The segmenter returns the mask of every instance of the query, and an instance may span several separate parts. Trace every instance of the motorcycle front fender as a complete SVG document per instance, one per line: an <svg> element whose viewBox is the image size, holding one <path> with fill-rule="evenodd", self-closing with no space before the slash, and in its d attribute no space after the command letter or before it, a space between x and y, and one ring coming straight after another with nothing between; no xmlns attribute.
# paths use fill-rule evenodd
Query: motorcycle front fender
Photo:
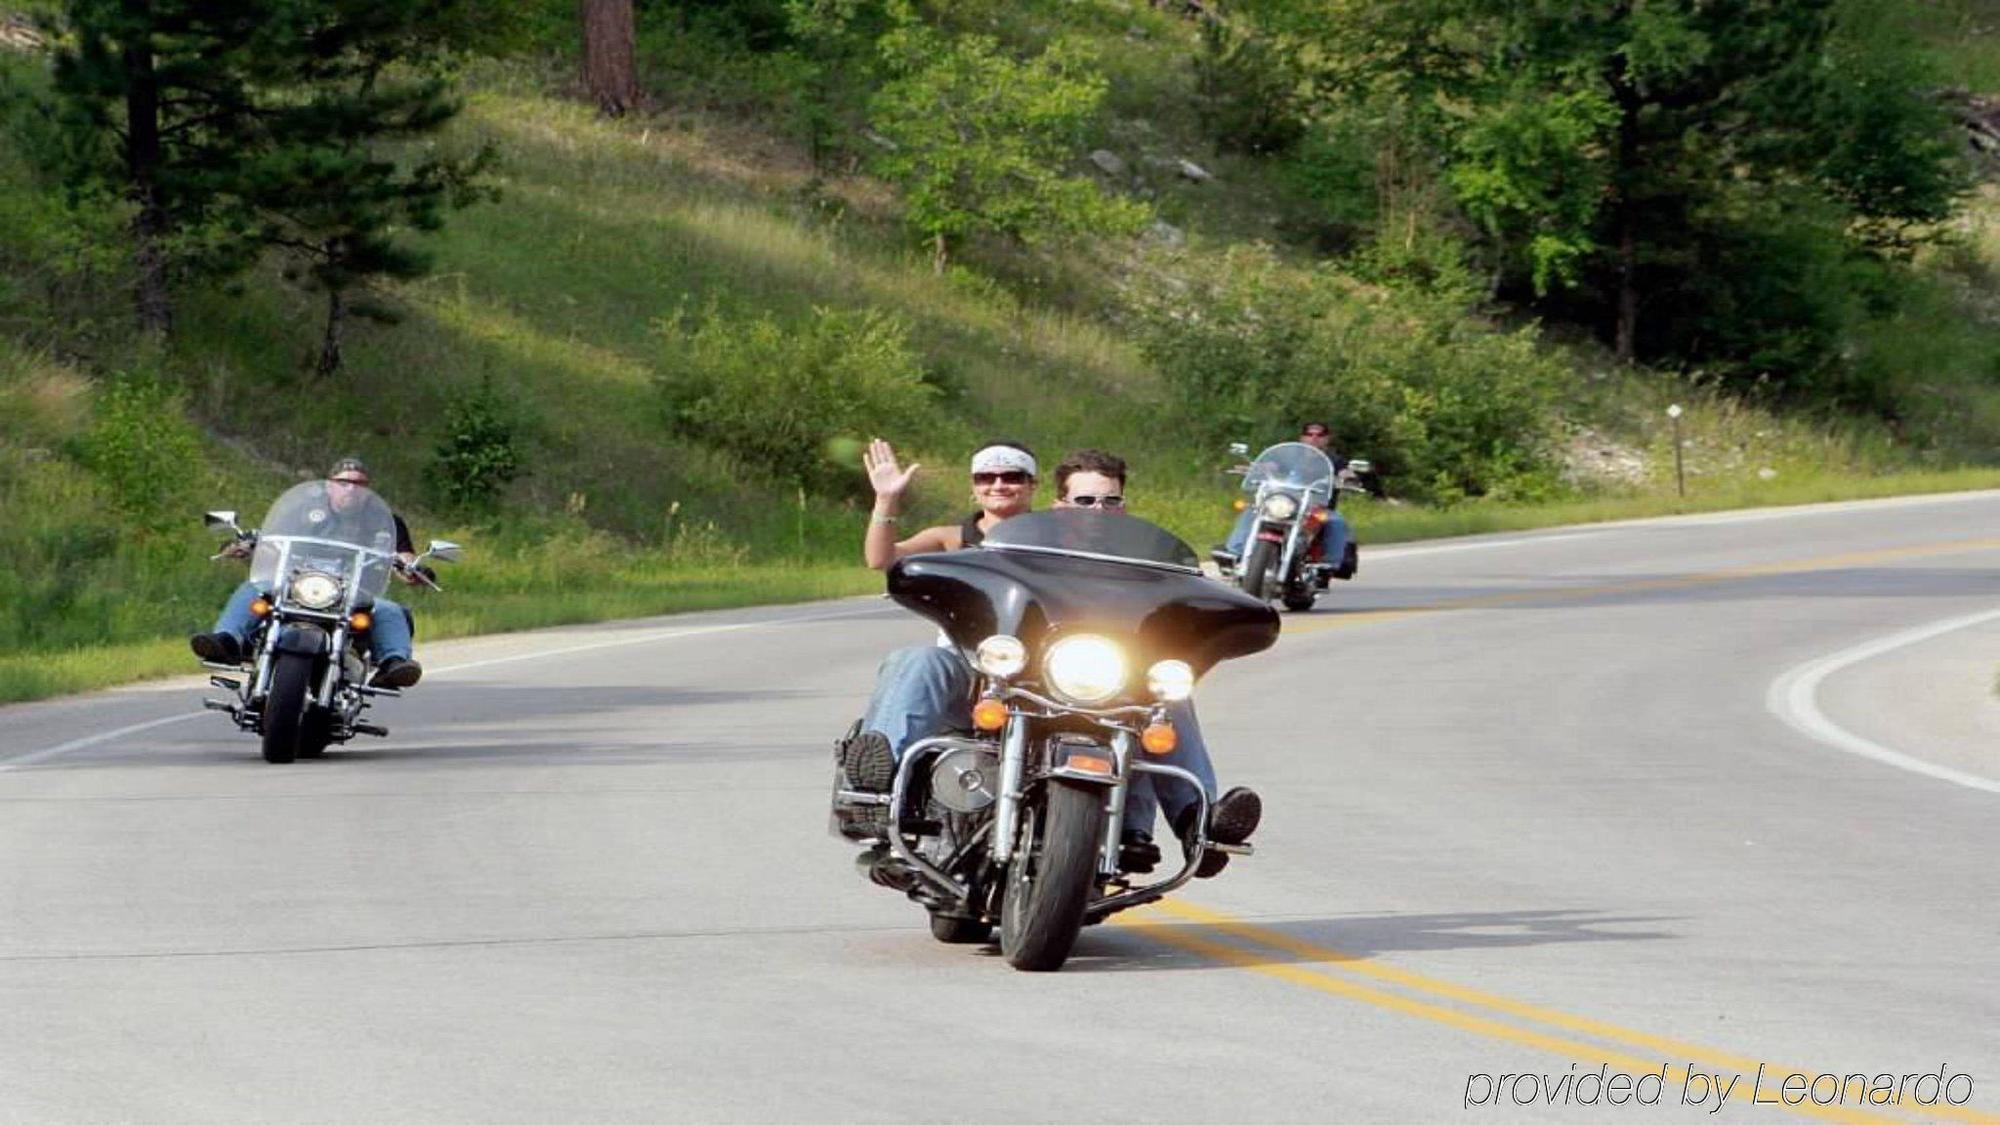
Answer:
<svg viewBox="0 0 2000 1125"><path fill-rule="evenodd" d="M313 656L317 656L328 651L331 640L326 631L317 626L308 624L286 623L281 625L274 646L275 651Z"/></svg>

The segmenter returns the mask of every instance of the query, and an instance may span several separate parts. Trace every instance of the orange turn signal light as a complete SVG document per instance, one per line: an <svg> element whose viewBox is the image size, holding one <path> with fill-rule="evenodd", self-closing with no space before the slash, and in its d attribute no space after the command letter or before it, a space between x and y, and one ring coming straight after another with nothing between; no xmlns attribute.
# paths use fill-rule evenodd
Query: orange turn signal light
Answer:
<svg viewBox="0 0 2000 1125"><path fill-rule="evenodd" d="M1327 523L1331 517L1328 509L1318 509L1311 514L1310 520L1315 526Z"/></svg>
<svg viewBox="0 0 2000 1125"><path fill-rule="evenodd" d="M1233 509L1239 512L1245 510L1248 506L1248 502L1241 498L1237 498L1232 505Z"/></svg>
<svg viewBox="0 0 2000 1125"><path fill-rule="evenodd" d="M252 615L260 618L270 615L272 608L272 604L266 597L258 597L252 601L249 608Z"/></svg>
<svg viewBox="0 0 2000 1125"><path fill-rule="evenodd" d="M1085 753L1072 753L1065 760L1064 764L1066 768L1097 774L1110 775L1115 772L1114 762L1107 758Z"/></svg>
<svg viewBox="0 0 2000 1125"><path fill-rule="evenodd" d="M1141 736L1141 744L1146 751L1155 754L1165 754L1174 750L1178 742L1177 732L1172 725L1165 723L1154 723L1145 728Z"/></svg>
<svg viewBox="0 0 2000 1125"><path fill-rule="evenodd" d="M372 615L365 611L356 611L350 618L350 628L355 632L366 632L372 625Z"/></svg>
<svg viewBox="0 0 2000 1125"><path fill-rule="evenodd" d="M983 698L973 708L972 715L975 727L982 731L998 731L1006 725L1008 714L1007 705L997 698Z"/></svg>

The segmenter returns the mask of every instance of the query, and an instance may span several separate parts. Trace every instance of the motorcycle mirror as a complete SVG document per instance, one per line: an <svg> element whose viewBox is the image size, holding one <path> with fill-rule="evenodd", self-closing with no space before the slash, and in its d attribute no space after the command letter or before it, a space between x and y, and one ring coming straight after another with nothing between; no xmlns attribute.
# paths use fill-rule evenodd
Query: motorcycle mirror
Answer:
<svg viewBox="0 0 2000 1125"><path fill-rule="evenodd" d="M446 562L455 562L460 560L462 553L462 547L458 544L450 541L438 540L432 540L429 544L425 556Z"/></svg>
<svg viewBox="0 0 2000 1125"><path fill-rule="evenodd" d="M1247 443L1239 442L1231 442L1228 447L1230 453L1240 456L1246 456L1250 453Z"/></svg>
<svg viewBox="0 0 2000 1125"><path fill-rule="evenodd" d="M211 511L204 513L204 525L209 528L216 528L230 530L241 534L241 530L237 525L237 513L231 509L221 511Z"/></svg>
<svg viewBox="0 0 2000 1125"><path fill-rule="evenodd" d="M1353 459L1348 462L1346 467L1351 472L1357 474L1366 474L1372 471L1372 463L1365 459Z"/></svg>

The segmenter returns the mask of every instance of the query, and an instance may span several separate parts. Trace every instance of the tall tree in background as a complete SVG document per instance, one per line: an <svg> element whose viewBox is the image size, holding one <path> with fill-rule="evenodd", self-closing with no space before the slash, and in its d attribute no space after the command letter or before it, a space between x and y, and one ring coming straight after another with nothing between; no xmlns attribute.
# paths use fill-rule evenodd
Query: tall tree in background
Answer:
<svg viewBox="0 0 2000 1125"><path fill-rule="evenodd" d="M578 0L582 31L582 74L587 93L603 115L619 118L636 106L638 99L635 57L635 21L633 0Z"/></svg>
<svg viewBox="0 0 2000 1125"><path fill-rule="evenodd" d="M237 146L228 139L241 131L252 98L246 85L247 53L265 14L258 3L223 4L197 0L68 0L63 23L71 33L56 50L54 80L59 102L51 110L62 139L58 170L73 187L112 185L130 202L135 314L142 333L161 338L172 328L174 277L191 270L227 271L245 260L241 244L202 235L232 225L223 187L236 163Z"/></svg>
<svg viewBox="0 0 2000 1125"><path fill-rule="evenodd" d="M266 100L255 117L257 132L234 188L255 217L255 238L286 253L295 268L288 272L326 295L326 313L315 370L324 377L342 366L344 332L350 313L391 320L385 308L351 299L375 278L410 279L428 272L429 255L395 237L400 230L437 231L447 211L491 195L480 178L494 157L490 146L462 155L432 149L400 159L390 149L434 134L461 111L446 69L476 5L466 0L295 0L283 6L287 22L280 32L291 47L261 77L287 94Z"/></svg>
<svg viewBox="0 0 2000 1125"><path fill-rule="evenodd" d="M1833 209L1825 227L1837 241L1859 223L1862 249L1892 245L1908 228L1946 216L1964 183L1942 114L1927 104L1920 69L1863 26L1889 0L1251 0L1246 6L1271 33L1311 44L1317 90L1326 103L1393 101L1439 153L1454 197L1510 269L1540 292L1571 289L1601 310L1608 338L1621 361L1634 360L1648 336L1643 315L1652 297L1672 291L1683 305L1706 301L1693 279L1734 272L1721 259L1748 246L1777 220ZM1697 326L1651 334L1669 349L1702 335ZM1682 310L1685 326L1703 324L1702 312Z"/></svg>
<svg viewBox="0 0 2000 1125"><path fill-rule="evenodd" d="M499 24L475 0L68 0L63 12L70 42L57 53L55 78L62 172L74 189L115 184L131 202L138 322L147 335L164 335L171 327L174 281L180 277L225 275L246 267L274 246L306 262L300 274L329 295L328 319L317 366L323 373L337 369L349 291L373 276L406 277L422 271L422 256L392 241L398 228L436 229L446 209L478 198L477 178L490 154L397 160L386 147L434 133L457 113L447 69L456 52L481 44Z"/></svg>

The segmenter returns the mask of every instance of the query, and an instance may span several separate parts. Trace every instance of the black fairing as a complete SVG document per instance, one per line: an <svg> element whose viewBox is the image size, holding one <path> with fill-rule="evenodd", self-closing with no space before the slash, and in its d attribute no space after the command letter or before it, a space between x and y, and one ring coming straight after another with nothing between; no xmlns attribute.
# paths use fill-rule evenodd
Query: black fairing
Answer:
<svg viewBox="0 0 2000 1125"><path fill-rule="evenodd" d="M992 536L989 547L906 557L889 570L888 592L898 603L936 623L968 656L988 635L1013 634L1030 649L1030 670L1039 667L1039 654L1047 642L1060 635L1097 632L1131 645L1138 669L1162 659L1183 659L1200 675L1220 661L1256 653L1274 645L1280 630L1278 614L1266 603L1209 579L1181 561L1192 561L1192 552L1152 525L1130 516L1050 511L1014 518L1005 524L1016 549ZM1085 557L1064 547L1092 547L1074 533L1092 526L1078 521L1124 521L1121 531L1158 533L1179 550L1166 560Z"/></svg>

